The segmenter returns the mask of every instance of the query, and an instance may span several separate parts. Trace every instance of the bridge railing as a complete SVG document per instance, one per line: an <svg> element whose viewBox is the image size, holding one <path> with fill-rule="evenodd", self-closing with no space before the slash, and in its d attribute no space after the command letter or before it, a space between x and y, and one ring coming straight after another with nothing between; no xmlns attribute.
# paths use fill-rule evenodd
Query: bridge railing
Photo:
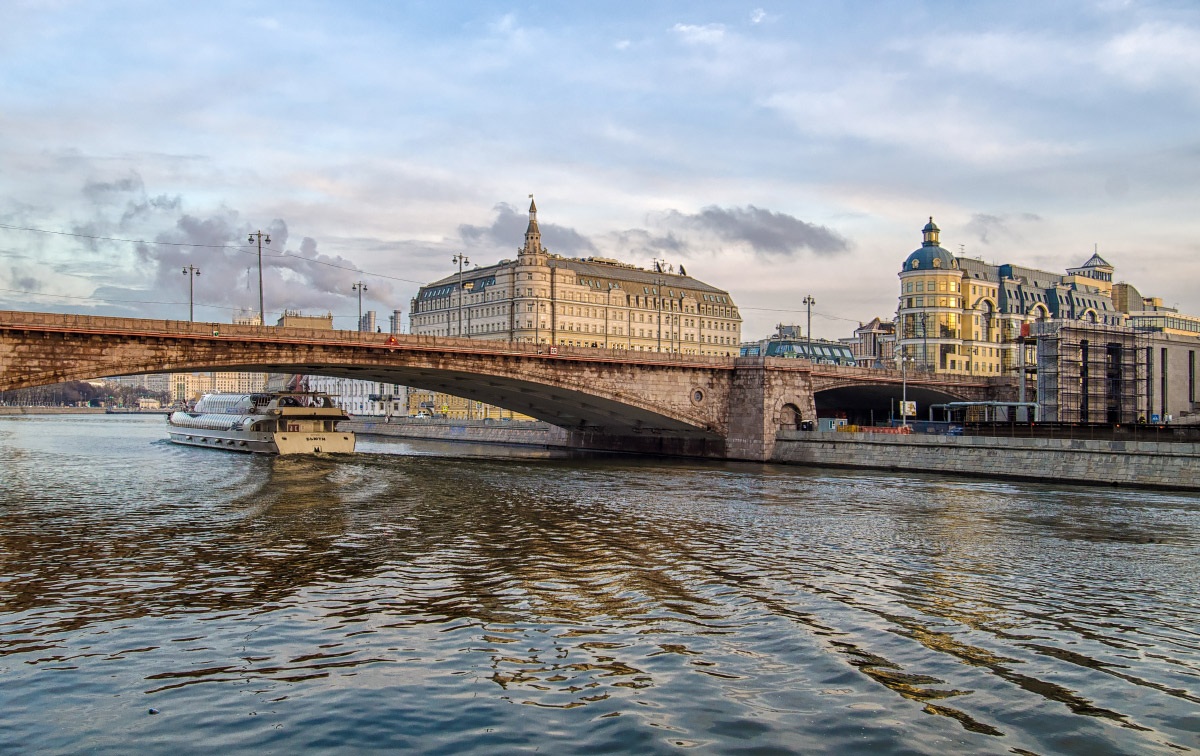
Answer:
<svg viewBox="0 0 1200 756"><path fill-rule="evenodd" d="M328 344L350 344L388 348L420 348L517 355L587 359L614 359L656 364L699 365L718 367L732 366L738 358L665 352L647 352L601 347L577 347L456 337L335 330L211 322L197 322L40 312L0 311L0 328L23 328L118 335L131 334L189 338L235 338L271 341L298 341Z"/></svg>

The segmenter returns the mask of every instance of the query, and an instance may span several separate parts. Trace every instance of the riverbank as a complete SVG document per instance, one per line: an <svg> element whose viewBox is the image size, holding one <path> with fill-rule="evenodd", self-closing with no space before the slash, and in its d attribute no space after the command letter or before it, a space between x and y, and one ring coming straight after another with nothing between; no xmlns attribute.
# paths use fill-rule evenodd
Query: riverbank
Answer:
<svg viewBox="0 0 1200 756"><path fill-rule="evenodd" d="M462 420L439 418L418 418L402 417L392 419L388 422L370 422L362 420L342 421L337 428L361 434L413 439L553 447L568 447L568 434L562 429L547 423L539 422L480 419L476 420Z"/></svg>
<svg viewBox="0 0 1200 756"><path fill-rule="evenodd" d="M1076 484L1188 490L1200 490L1200 443L961 436L791 431L780 431L771 462L822 468L859 468L976 477L1062 482ZM416 439L571 448L566 430L545 423L489 420L456 420L433 418L395 418L389 423L348 422L338 426L362 434Z"/></svg>
<svg viewBox="0 0 1200 756"><path fill-rule="evenodd" d="M28 407L14 406L0 406L0 416L35 415L66 415L85 414L89 415L100 414L105 414L105 408L95 407L44 407L32 406Z"/></svg>
<svg viewBox="0 0 1200 756"><path fill-rule="evenodd" d="M780 431L772 462L827 468L859 468L991 478L1000 478L1082 484L1189 490L1200 490L1200 443L1182 443L927 435L888 435L867 433Z"/></svg>

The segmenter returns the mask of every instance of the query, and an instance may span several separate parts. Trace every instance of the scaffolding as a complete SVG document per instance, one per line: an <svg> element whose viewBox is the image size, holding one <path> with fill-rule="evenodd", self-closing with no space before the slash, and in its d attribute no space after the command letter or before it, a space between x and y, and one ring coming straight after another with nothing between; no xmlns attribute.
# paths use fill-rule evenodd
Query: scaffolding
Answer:
<svg viewBox="0 0 1200 756"><path fill-rule="evenodd" d="M1125 424L1145 421L1149 417L1150 333L1125 327L1069 320L1050 320L1031 324L1030 335L1037 343L1037 394L1043 420L1052 422Z"/></svg>

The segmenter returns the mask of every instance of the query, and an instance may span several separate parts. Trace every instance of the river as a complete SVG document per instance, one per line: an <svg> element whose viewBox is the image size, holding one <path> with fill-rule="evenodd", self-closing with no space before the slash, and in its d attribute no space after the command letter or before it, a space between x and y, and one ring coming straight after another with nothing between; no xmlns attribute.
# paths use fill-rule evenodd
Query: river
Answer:
<svg viewBox="0 0 1200 756"><path fill-rule="evenodd" d="M264 458L170 445L158 416L0 417L0 753L285 753L310 752L746 754L1173 754L1200 749L1200 497L1194 495L726 463L708 463L359 438L359 454L344 457Z"/></svg>

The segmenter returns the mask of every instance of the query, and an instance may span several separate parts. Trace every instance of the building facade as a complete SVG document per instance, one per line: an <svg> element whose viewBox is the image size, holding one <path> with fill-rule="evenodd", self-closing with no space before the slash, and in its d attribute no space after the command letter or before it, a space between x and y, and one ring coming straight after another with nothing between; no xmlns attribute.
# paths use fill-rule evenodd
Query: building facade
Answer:
<svg viewBox="0 0 1200 756"><path fill-rule="evenodd" d="M840 339L838 341L849 347L857 364L866 367L886 367L894 364L896 339L894 322L877 317L855 329L853 336Z"/></svg>
<svg viewBox="0 0 1200 756"><path fill-rule="evenodd" d="M517 259L462 271L422 287L411 303L410 330L412 334L452 336L519 342L710 355L735 356L739 353L742 319L728 292L689 277L682 268L678 274L657 263L653 271L605 258L575 259L554 255L542 246L535 202L531 202L524 246L517 251Z"/></svg>
<svg viewBox="0 0 1200 756"><path fill-rule="evenodd" d="M895 329L898 356L917 368L939 373L986 376L1015 375L1033 362L1032 346L1022 340L1023 325L1051 318L1106 325L1123 325L1127 317L1113 304L1113 268L1096 253L1080 267L1070 269L1063 275L1010 264L993 265L971 258L954 256L939 245L940 230L931 219L923 229L923 245L908 256L899 274L900 292Z"/></svg>
<svg viewBox="0 0 1200 756"><path fill-rule="evenodd" d="M409 389L403 385L353 379L313 375L307 375L299 385L300 389L328 394L334 404L353 416L379 417L402 416L406 414Z"/></svg>

